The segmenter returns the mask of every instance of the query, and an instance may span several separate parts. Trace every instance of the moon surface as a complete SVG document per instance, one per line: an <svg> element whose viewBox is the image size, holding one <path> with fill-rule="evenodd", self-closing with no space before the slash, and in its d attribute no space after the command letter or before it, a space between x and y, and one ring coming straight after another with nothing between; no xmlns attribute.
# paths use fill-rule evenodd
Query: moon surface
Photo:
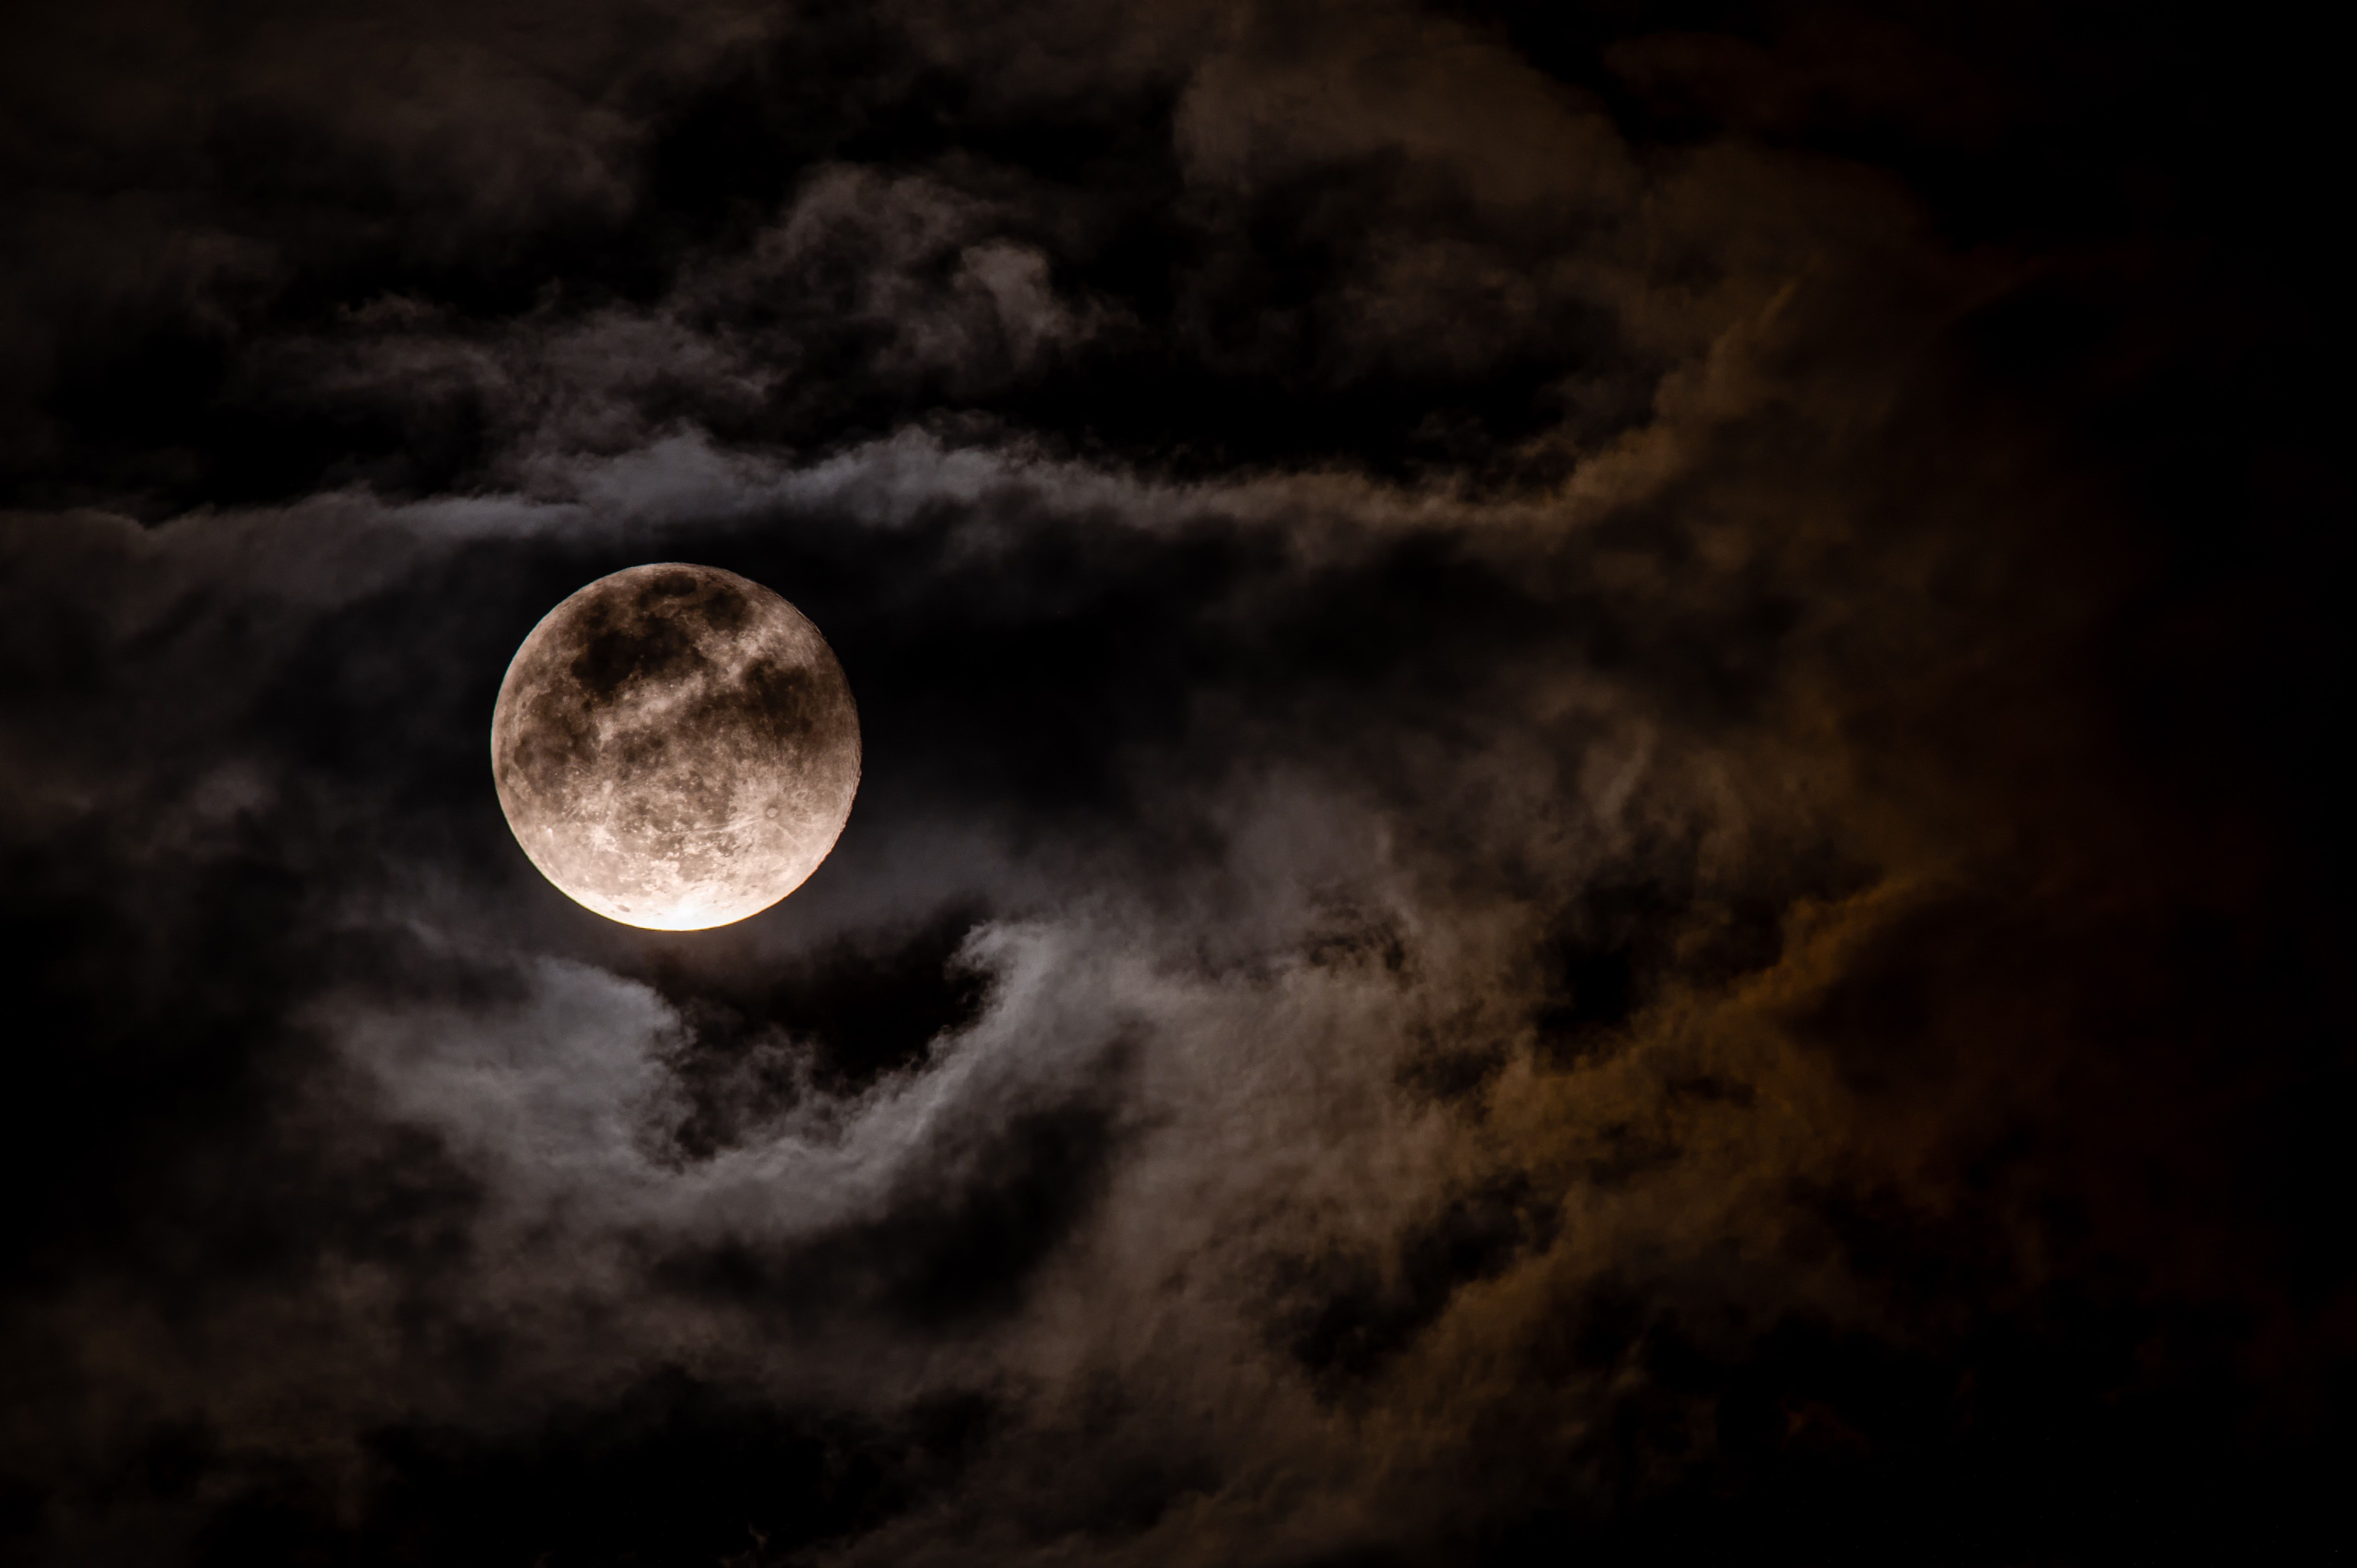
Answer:
<svg viewBox="0 0 2357 1568"><path fill-rule="evenodd" d="M673 931L736 922L775 903L797 888L830 853L846 822L861 775L861 739L856 710L843 670L819 629L783 597L757 583L715 567L669 563L636 566L597 580L563 600L522 641L503 679L490 728L494 781L508 822L529 858L561 890L596 913L632 926Z"/></svg>

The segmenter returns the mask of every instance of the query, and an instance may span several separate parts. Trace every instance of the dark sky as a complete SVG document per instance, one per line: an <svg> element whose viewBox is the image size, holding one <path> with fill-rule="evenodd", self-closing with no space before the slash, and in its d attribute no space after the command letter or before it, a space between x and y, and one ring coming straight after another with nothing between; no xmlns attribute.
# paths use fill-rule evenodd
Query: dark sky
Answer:
<svg viewBox="0 0 2357 1568"><path fill-rule="evenodd" d="M2344 83L2295 13L2029 5L1006 3L31 0L0 27L0 1559L48 1565L1124 1564L1144 1568L2279 1562L2311 1530L2344 1536L2357 1282L2351 1189L2350 499ZM661 559L709 563L775 587L825 629L861 704L866 779L838 850L800 893L737 927L673 936L606 923L540 878L500 815L486 736L507 660L549 607L602 573Z"/></svg>

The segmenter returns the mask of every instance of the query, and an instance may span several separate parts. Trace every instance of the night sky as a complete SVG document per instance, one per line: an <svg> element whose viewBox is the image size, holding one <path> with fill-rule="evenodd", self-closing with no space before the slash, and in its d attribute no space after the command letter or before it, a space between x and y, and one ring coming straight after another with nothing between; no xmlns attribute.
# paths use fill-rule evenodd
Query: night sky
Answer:
<svg viewBox="0 0 2357 1568"><path fill-rule="evenodd" d="M2344 1552L2357 1359L2352 948L2350 287L2341 56L2296 11L1971 4L576 0L28 0L0 27L0 1560L25 1564L1333 1568L2335 1561ZM507 661L551 606L602 574L660 560L716 565L775 588L823 628L860 704L866 778L838 848L800 892L737 926L671 935L607 922L539 875L500 815L487 737Z"/></svg>

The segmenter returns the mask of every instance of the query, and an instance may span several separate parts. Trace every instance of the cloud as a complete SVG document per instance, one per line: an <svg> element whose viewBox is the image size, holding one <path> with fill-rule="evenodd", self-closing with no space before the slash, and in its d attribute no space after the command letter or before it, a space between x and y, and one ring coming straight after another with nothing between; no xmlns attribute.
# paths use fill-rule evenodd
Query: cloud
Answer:
<svg viewBox="0 0 2357 1568"><path fill-rule="evenodd" d="M1499 509L1331 477L1171 488L1133 475L901 437L796 470L683 445L581 467L568 499L381 504L359 496L139 532L91 520L154 610L113 633L141 680L202 671L210 698L184 703L192 737L242 733L252 757L179 788L305 836L268 851L322 950L297 959L264 1107L299 1151L322 1095L468 1197L436 1222L449 1253L420 1296L330 1282L383 1279L376 1226L296 1265L307 1307L277 1329L331 1359L346 1337L412 1324L393 1364L478 1336L501 1347L492 1374L355 1377L328 1428L514 1422L676 1368L703 1381L896 1424L925 1401L985 1398L1029 1438L998 1464L1067 1442L1092 1385L1198 1387L1190 1437L1154 1403L1097 1415L1149 1475L1104 1484L1207 1496L1114 1505L1218 1538L1229 1487L1305 1499L1361 1484L1351 1442L1289 1481L1325 1402L1414 1377L1421 1346L1527 1268L1590 1280L1625 1250L1597 1232L1641 1234L1671 1276L1707 1262L1725 1289L1745 1275L1719 1249L1753 1217L1717 1184L1769 1181L1768 1146L1809 1145L1811 1127L1758 1133L1765 1047L1694 1021L1657 1039L1651 1004L1706 1019L1717 940L1740 976L1775 955L1772 930L1724 940L1737 903L1792 897L1794 842L1826 832L1824 758L1783 757L1748 733L1781 699L1654 654L1597 662L1599 646L1740 626L1743 596L1636 569L1630 543ZM526 627L559 575L659 537L667 554L787 548L762 574L788 585L866 573L826 621L860 687L879 780L824 886L706 973L798 963L847 918L888 952L913 920L975 906L960 958L985 987L877 1077L826 1079L858 1038L802 1032L789 1003L765 1026L614 933L587 932L514 865L492 901L468 863L513 853L470 789L498 631ZM690 1143L698 1061L757 1061L775 1111ZM1064 1530L1099 1506L1057 1496L992 1529ZM255 1418L204 1391L177 1419L249 1429ZM996 655L959 691L952 650L986 638ZM454 622L486 648L469 660L418 638ZM165 852L181 878L221 854L199 839ZM1638 903L1582 915L1592 888L1618 882ZM1380 1528L1444 1530L1428 1499ZM935 1528L964 1532L963 1494L942 1494ZM90 572L90 605L141 602ZM1549 974L1549 943L1600 956ZM1385 618L1413 581L1414 624ZM177 621L179 604L245 607ZM1789 805L1760 786L1787 768ZM1586 599L1568 640L1555 617Z"/></svg>
<svg viewBox="0 0 2357 1568"><path fill-rule="evenodd" d="M1770 1549L1934 1562L2207 1528L2209 1498L2303 1486L2300 1383L2329 1357L2346 1273L2303 1219L2342 1080L2331 983L2287 751L2188 695L2187 666L2245 693L2290 668L2237 598L2197 587L2116 435L2145 404L2025 388L2058 264L2029 244L1962 240L1917 164L1814 132L1821 93L1897 115L1876 59L1941 82L1941 45L1873 27L1775 45L1629 36L1565 47L1524 14L1268 6L764 15L593 7L554 29L502 8L124 26L158 52L101 67L66 21L40 47L91 91L28 97L34 270L5 285L26 410L0 554L0 828L8 1002L34 1044L12 1062L2 1527L39 1560L1250 1562L1619 1560ZM670 937L598 922L532 873L494 808L483 744L500 671L538 616L584 580L648 559L705 560L773 585L825 628L862 704L867 779L838 851L793 899L736 929ZM2064 360L2085 383L2179 348L2147 320ZM2007 100L1963 89L1927 133L1952 156ZM1697 129L1674 86L1750 83Z"/></svg>

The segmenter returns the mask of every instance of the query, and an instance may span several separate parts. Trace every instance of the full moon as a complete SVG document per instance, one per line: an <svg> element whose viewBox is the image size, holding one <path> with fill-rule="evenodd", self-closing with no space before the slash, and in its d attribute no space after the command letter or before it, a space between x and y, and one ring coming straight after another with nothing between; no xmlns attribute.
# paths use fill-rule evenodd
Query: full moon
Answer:
<svg viewBox="0 0 2357 1568"><path fill-rule="evenodd" d="M670 562L630 568L589 583L552 609L521 644L503 679L490 729L494 782L508 822L529 858L559 889L599 915L640 928L686 931L731 923L770 907L800 886L831 851L846 822L862 770L857 713L843 670L817 627L778 594L735 573Z"/></svg>

